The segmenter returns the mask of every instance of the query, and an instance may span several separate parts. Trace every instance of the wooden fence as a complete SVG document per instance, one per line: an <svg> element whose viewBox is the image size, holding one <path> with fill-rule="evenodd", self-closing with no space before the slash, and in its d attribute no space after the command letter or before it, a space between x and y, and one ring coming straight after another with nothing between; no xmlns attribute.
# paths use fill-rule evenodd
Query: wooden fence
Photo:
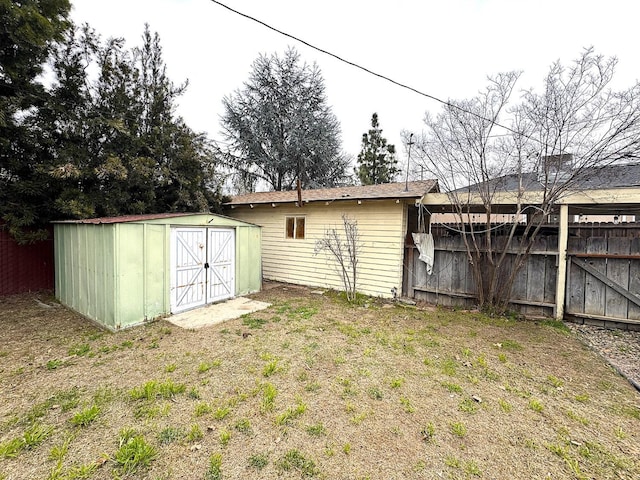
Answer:
<svg viewBox="0 0 640 480"><path fill-rule="evenodd" d="M476 289L471 267L469 263L463 238L459 235L450 237L434 237L435 254L432 274L427 276L425 264L418 259L418 253L414 246L407 246L407 277L409 288L406 293L413 298L441 305L470 307L475 305ZM514 283L510 301L514 308L526 315L552 315L555 304L557 267L557 236L545 236L537 239L525 264L518 273ZM512 270L518 239L513 241L514 249L508 253L502 268L506 275ZM500 243L500 236L493 240Z"/></svg>
<svg viewBox="0 0 640 480"><path fill-rule="evenodd" d="M628 237L598 237L584 238L570 237L568 245L568 274L566 302L566 314L584 318L615 322L640 323L640 238Z"/></svg>
<svg viewBox="0 0 640 480"><path fill-rule="evenodd" d="M637 226L618 228L612 225L597 228L581 225L570 226L568 249L565 311L567 315L605 324L607 322L640 325L640 230ZM471 307L476 304L475 284L468 260L463 238L459 236L444 236L435 234L434 238L435 252L432 275L427 275L425 264L418 259L417 249L412 244L407 246L405 276L406 294L413 298L441 305ZM513 308L528 316L553 316L555 307L558 263L558 238L550 227L543 235L538 237L524 266L518 273L513 286L510 302ZM508 254L503 268L505 276L511 271L519 239L515 239L513 251ZM499 243L501 237L494 237L493 241ZM601 236L595 237L589 235L597 232Z"/></svg>

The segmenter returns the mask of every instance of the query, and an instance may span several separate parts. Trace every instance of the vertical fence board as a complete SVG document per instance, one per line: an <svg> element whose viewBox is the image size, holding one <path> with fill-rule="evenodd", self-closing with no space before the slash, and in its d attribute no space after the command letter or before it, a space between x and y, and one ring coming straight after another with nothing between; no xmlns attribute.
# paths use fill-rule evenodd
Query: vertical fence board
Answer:
<svg viewBox="0 0 640 480"><path fill-rule="evenodd" d="M450 288L452 292L462 293L464 290L466 271L466 263L460 254L462 252L456 252L452 254L451 284Z"/></svg>
<svg viewBox="0 0 640 480"><path fill-rule="evenodd" d="M532 254L527 260L528 265L527 290L527 300L538 302L544 302L545 278L545 258L541 255ZM546 250L546 239L543 237L537 237L532 248L532 252ZM540 307L532 306L527 306L526 313L530 315L539 315L544 312Z"/></svg>
<svg viewBox="0 0 640 480"><path fill-rule="evenodd" d="M640 259L635 259L630 261L629 272L629 291L637 296L640 296ZM640 307L632 303L634 302L629 302L628 312L627 314L629 319L640 320ZM640 255L640 238L632 238L630 244L629 253L635 255Z"/></svg>
<svg viewBox="0 0 640 480"><path fill-rule="evenodd" d="M566 298L567 308L566 306L567 313L584 313L585 292L586 272L582 269L575 266L570 266L569 271L569 275L567 281L567 293ZM568 247L569 257L567 261L570 262L570 255L577 253L586 252L586 238L570 237L568 241Z"/></svg>
<svg viewBox="0 0 640 480"><path fill-rule="evenodd" d="M602 316L605 312L605 294L606 286L592 275L586 274L585 291L584 313L592 315ZM586 248L587 253L606 254L606 238L600 237L587 238ZM591 258L587 260L590 265L601 273L606 274L606 259Z"/></svg>
<svg viewBox="0 0 640 480"><path fill-rule="evenodd" d="M452 265L455 252L447 251L441 251L442 259L437 278L438 287L438 292L446 293L447 292L452 292L451 284L452 276ZM441 296L439 301L442 305L449 306L453 305L451 296Z"/></svg>
<svg viewBox="0 0 640 480"><path fill-rule="evenodd" d="M431 276L427 275L427 271L425 263L419 259L419 253L416 248L412 257L413 267L413 275L415 280L417 280L416 285L425 285L429 278L434 278Z"/></svg>
<svg viewBox="0 0 640 480"><path fill-rule="evenodd" d="M545 263L545 280L544 303L551 303L555 304L556 298L557 272L558 268L557 264L559 257L554 255L544 255ZM546 251L558 251L558 236L549 236L547 238Z"/></svg>
<svg viewBox="0 0 640 480"><path fill-rule="evenodd" d="M513 284L511 298L518 300L527 300L527 289L528 267L528 262L523 265L523 266L517 273ZM518 250L522 243L520 238L513 238L513 249ZM515 259L515 255L511 255L510 264L510 268L514 268Z"/></svg>
<svg viewBox="0 0 640 480"><path fill-rule="evenodd" d="M606 270L606 274L609 279L628 290L629 280L629 259L607 259ZM623 296L611 289L607 287L605 302L605 316L617 318L627 318L628 300ZM611 237L608 239L607 252L612 255L628 255L630 243L628 238L624 237Z"/></svg>

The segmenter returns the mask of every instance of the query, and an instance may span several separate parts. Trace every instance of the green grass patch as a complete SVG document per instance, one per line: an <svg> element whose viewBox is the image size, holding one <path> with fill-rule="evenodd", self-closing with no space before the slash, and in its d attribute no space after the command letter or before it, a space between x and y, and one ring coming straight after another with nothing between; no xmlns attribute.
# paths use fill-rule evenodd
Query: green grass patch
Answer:
<svg viewBox="0 0 640 480"><path fill-rule="evenodd" d="M316 466L315 462L307 457L297 449L293 449L288 451L280 458L276 462L277 469L281 471L288 472L295 470L299 472L301 476L312 477L317 476L320 472Z"/></svg>
<svg viewBox="0 0 640 480"><path fill-rule="evenodd" d="M505 350L514 351L519 351L523 350L523 348L521 344L515 341L506 339L496 345Z"/></svg>
<svg viewBox="0 0 640 480"><path fill-rule="evenodd" d="M241 316L243 325L244 325L251 329L261 329L264 325L268 323L268 320L260 318L253 317L249 314Z"/></svg>
<svg viewBox="0 0 640 480"><path fill-rule="evenodd" d="M557 388L559 388L563 386L564 384L564 382L560 379L554 376L555 375L550 375L547 377L547 381L553 386Z"/></svg>
<svg viewBox="0 0 640 480"><path fill-rule="evenodd" d="M462 393L463 391L462 387L459 385L455 383L447 382L442 382L441 385L443 387L448 391L452 393Z"/></svg>
<svg viewBox="0 0 640 480"><path fill-rule="evenodd" d="M158 441L161 445L165 445L180 441L186 436L184 430L181 428L170 427L170 426L162 429L158 434Z"/></svg>
<svg viewBox="0 0 640 480"><path fill-rule="evenodd" d="M459 410L463 412L472 414L477 412L479 407L479 403L470 398L465 398L459 403L458 408Z"/></svg>
<svg viewBox="0 0 640 480"><path fill-rule="evenodd" d="M563 322L559 320L558 320L546 319L548 320L544 320L540 321L540 324L546 326L553 328L561 332L566 333L570 333L571 331L567 325Z"/></svg>
<svg viewBox="0 0 640 480"><path fill-rule="evenodd" d="M219 453L213 453L209 458L209 462L207 470L204 477L205 480L220 480L223 478L222 471L222 455Z"/></svg>
<svg viewBox="0 0 640 480"><path fill-rule="evenodd" d="M298 399L296 405L288 407L285 411L278 415L276 417L275 423L278 425L287 425L294 419L300 416L307 411L307 405L301 400L303 399Z"/></svg>
<svg viewBox="0 0 640 480"><path fill-rule="evenodd" d="M0 458L16 458L22 451L35 449L53 433L53 427L35 423L32 426L25 430L22 436L8 440L4 442L0 443Z"/></svg>
<svg viewBox="0 0 640 480"><path fill-rule="evenodd" d="M377 387L370 387L368 391L369 397L375 400L380 400L383 398L383 394L381 390Z"/></svg>
<svg viewBox="0 0 640 480"><path fill-rule="evenodd" d="M125 429L120 432L119 439L119 447L114 457L118 472L123 475L132 475L142 470L148 469L151 463L157 456L157 452L155 448L146 442L143 436L130 429Z"/></svg>
<svg viewBox="0 0 640 480"><path fill-rule="evenodd" d="M53 359L46 362L46 369L49 370L55 370L60 367L64 365L64 364L63 360Z"/></svg>
<svg viewBox="0 0 640 480"><path fill-rule="evenodd" d="M210 370L210 369L219 367L222 363L220 359L218 359L208 362L201 362L198 367L197 371L199 372L197 373L204 373Z"/></svg>
<svg viewBox="0 0 640 480"><path fill-rule="evenodd" d="M130 398L133 400L153 400L161 398L166 399L172 399L177 395L185 392L187 387L183 384L177 384L170 380L163 382L159 382L152 380L139 387L133 388L129 393Z"/></svg>
<svg viewBox="0 0 640 480"><path fill-rule="evenodd" d="M209 403L205 402L201 402L197 404L196 405L194 409L194 414L196 417L200 417L210 413L214 410L213 409L212 407Z"/></svg>
<svg viewBox="0 0 640 480"><path fill-rule="evenodd" d="M249 457L247 462L248 466L257 470L261 470L267 466L269 462L269 458L268 454L264 453L257 453L253 454Z"/></svg>
<svg viewBox="0 0 640 480"><path fill-rule="evenodd" d="M263 395L261 405L261 412L269 412L273 410L275 403L275 399L277 395L277 389L274 385L270 383L265 383L262 388Z"/></svg>
<svg viewBox="0 0 640 480"><path fill-rule="evenodd" d="M81 427L85 427L93 423L98 416L101 412L100 407L94 404L76 413L71 419L71 423L76 426Z"/></svg>
<svg viewBox="0 0 640 480"><path fill-rule="evenodd" d="M78 356L80 357L85 356L90 353L91 349L90 345L86 343L82 344L77 344L73 346L68 350L68 354L74 356Z"/></svg>
<svg viewBox="0 0 640 480"><path fill-rule="evenodd" d="M420 434L422 438L423 441L428 442L434 440L436 432L434 424L430 422L425 427L420 430Z"/></svg>
<svg viewBox="0 0 640 480"><path fill-rule="evenodd" d="M401 378L394 378L390 380L389 384L392 389L396 389L402 387L405 381L405 379L400 377Z"/></svg>
<svg viewBox="0 0 640 480"><path fill-rule="evenodd" d="M158 404L150 402L145 402L140 404L136 405L134 412L134 417L137 419L154 419L169 416L171 409L171 404L167 403L162 404Z"/></svg>
<svg viewBox="0 0 640 480"><path fill-rule="evenodd" d="M281 369L278 364L278 360L276 359L272 359L263 367L262 374L265 377L269 377L280 371Z"/></svg>
<svg viewBox="0 0 640 480"><path fill-rule="evenodd" d="M534 411L539 413L543 411L544 409L544 405L538 400L534 398L530 400L528 404L529 408Z"/></svg>
<svg viewBox="0 0 640 480"><path fill-rule="evenodd" d="M308 434L312 436L321 436L326 435L326 429L322 423L320 421L320 423L309 425L307 425L305 429Z"/></svg>
<svg viewBox="0 0 640 480"><path fill-rule="evenodd" d="M457 363L455 359L449 357L442 360L440 364L440 368L443 374L450 376L455 376L457 372Z"/></svg>
<svg viewBox="0 0 640 480"><path fill-rule="evenodd" d="M590 398L590 395L587 393L582 393L584 394L579 394L574 397L576 401L580 402L581 403L585 403L589 402Z"/></svg>
<svg viewBox="0 0 640 480"><path fill-rule="evenodd" d="M409 398L404 396L400 396L400 402L403 407L403 410L407 413L413 413L415 412L415 408Z"/></svg>
<svg viewBox="0 0 640 480"><path fill-rule="evenodd" d="M189 429L189 431L186 436L186 440L189 442L194 442L200 440L204 437L204 434L201 428L198 424L192 424Z"/></svg>
<svg viewBox="0 0 640 480"><path fill-rule="evenodd" d="M214 419L219 420L221 420L228 416L232 409L228 406L221 407L223 406L221 406L216 409L213 414Z"/></svg>
<svg viewBox="0 0 640 480"><path fill-rule="evenodd" d="M566 414L568 418L572 419L572 420L576 421L585 426L589 424L589 422L587 418L581 416L572 410L567 410Z"/></svg>
<svg viewBox="0 0 640 480"><path fill-rule="evenodd" d="M232 436L231 432L224 428L220 431L219 438L219 440L222 447L226 447L230 441Z"/></svg>
<svg viewBox="0 0 640 480"><path fill-rule="evenodd" d="M250 420L247 418L242 418L237 420L234 424L234 429L237 431L246 435L251 435L252 433L252 428Z"/></svg>
<svg viewBox="0 0 640 480"><path fill-rule="evenodd" d="M452 422L450 425L450 431L456 436L461 438L465 436L467 432L466 426L461 422Z"/></svg>
<svg viewBox="0 0 640 480"><path fill-rule="evenodd" d="M513 408L511 404L508 402L502 399L499 399L499 405L502 411L506 413L507 413L511 412Z"/></svg>

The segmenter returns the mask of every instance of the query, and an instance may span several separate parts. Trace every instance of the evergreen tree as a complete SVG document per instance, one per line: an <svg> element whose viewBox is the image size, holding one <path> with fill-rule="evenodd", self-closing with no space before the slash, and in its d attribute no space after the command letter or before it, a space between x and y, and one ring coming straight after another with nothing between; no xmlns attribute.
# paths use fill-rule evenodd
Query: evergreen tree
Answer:
<svg viewBox="0 0 640 480"><path fill-rule="evenodd" d="M363 134L362 143L362 148L357 158L357 165L356 172L362 185L369 185L393 182L400 170L396 167L397 163L395 156L395 146L387 143L387 139L382 136L382 130L379 126L378 117L377 113L373 113L371 121L372 128L367 132Z"/></svg>
<svg viewBox="0 0 640 480"><path fill-rule="evenodd" d="M12 235L23 243L46 237L47 231L39 228L42 224L41 217L46 221L49 202L46 174L40 169L41 152L38 139L42 132L32 129L29 121L34 112L38 111L47 100L47 92L38 79L48 55L56 42L60 41L69 25L67 18L70 10L69 0L24 0L20 2L0 0L0 217Z"/></svg>
<svg viewBox="0 0 640 480"><path fill-rule="evenodd" d="M222 121L225 137L232 144L229 165L238 175L240 182L239 189L252 190L258 181L264 182L275 190L289 190L295 188L298 178L304 187L333 186L344 181L348 161L340 154L340 125L327 103L324 81L317 66L301 63L299 52L290 48L281 59L275 54L269 57L262 55L254 61L250 77L242 89L223 99L225 110Z"/></svg>
<svg viewBox="0 0 640 480"><path fill-rule="evenodd" d="M206 211L220 209L220 197L214 171L213 150L205 135L194 133L175 113L175 101L187 84L176 87L167 76L159 38L145 27L142 47L131 50L125 49L123 39L113 39L103 42L90 27L70 28L63 39L51 52L51 88L47 91L43 90L37 107L23 113L19 125L25 132L23 141L7 156L13 162L0 164L0 213L17 239L28 240L26 227L43 226L50 220L177 211ZM88 72L98 72L92 78Z"/></svg>

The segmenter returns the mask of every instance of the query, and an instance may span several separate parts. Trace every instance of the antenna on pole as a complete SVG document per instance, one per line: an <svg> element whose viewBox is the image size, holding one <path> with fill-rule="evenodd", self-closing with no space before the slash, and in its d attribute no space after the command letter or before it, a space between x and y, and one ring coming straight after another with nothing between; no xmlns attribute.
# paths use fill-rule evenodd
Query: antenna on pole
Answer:
<svg viewBox="0 0 640 480"><path fill-rule="evenodd" d="M412 140L414 134L412 133L411 133L407 144L408 146L408 154L406 171L405 180L405 192L408 192L408 179L409 169L410 163L411 147L414 143Z"/></svg>

